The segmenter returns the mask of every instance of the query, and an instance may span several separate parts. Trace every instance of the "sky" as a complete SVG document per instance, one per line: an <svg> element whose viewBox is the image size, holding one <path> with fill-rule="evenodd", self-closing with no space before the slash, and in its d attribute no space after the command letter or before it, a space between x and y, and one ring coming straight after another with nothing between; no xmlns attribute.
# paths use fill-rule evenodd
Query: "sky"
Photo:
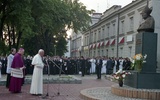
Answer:
<svg viewBox="0 0 160 100"><path fill-rule="evenodd" d="M87 6L87 9L91 10L89 9L93 9L97 12L102 13L105 11L107 11L105 10L113 6L114 5L121 5L123 7L128 4L132 2L134 0L78 0L81 2L86 6Z"/></svg>

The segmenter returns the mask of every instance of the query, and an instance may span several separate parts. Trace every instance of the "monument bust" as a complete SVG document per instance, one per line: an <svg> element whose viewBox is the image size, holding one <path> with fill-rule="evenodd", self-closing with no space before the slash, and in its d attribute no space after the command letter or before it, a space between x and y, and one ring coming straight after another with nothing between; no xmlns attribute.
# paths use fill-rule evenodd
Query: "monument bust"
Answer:
<svg viewBox="0 0 160 100"><path fill-rule="evenodd" d="M143 10L141 14L142 14L142 18L144 19L144 22L140 24L139 28L137 30L139 33L144 32L154 32L155 23L154 18L150 15L152 11L153 10L148 7L148 3L147 1L147 5Z"/></svg>

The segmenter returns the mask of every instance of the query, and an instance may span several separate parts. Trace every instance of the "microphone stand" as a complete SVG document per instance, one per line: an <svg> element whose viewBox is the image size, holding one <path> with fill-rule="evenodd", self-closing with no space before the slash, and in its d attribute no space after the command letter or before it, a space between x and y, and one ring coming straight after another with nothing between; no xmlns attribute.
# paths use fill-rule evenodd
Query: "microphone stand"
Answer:
<svg viewBox="0 0 160 100"><path fill-rule="evenodd" d="M61 72L65 73L62 69L62 61L60 61L61 65L60 63L60 67L53 61L49 59L55 66L56 64L56 66L59 70L59 78L61 76ZM58 90L57 94L59 97L60 93L60 82L58 85ZM68 96L68 95L67 94L67 96Z"/></svg>
<svg viewBox="0 0 160 100"><path fill-rule="evenodd" d="M49 59L55 66L56 64L56 67L60 70L59 74L61 77L61 72L65 73L62 69L61 67L63 66L60 67L53 61Z"/></svg>
<svg viewBox="0 0 160 100"><path fill-rule="evenodd" d="M46 62L48 70L48 79L47 77L48 81L47 86L47 91L46 95L43 96L42 99L47 99L45 98L49 96L48 90L49 92L49 81L50 71L50 67L47 60L46 61Z"/></svg>

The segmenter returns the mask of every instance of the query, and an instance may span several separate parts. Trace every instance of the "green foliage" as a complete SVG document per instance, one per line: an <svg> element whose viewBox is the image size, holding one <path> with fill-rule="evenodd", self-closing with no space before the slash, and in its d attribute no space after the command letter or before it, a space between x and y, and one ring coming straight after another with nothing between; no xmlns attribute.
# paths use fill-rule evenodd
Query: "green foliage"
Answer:
<svg viewBox="0 0 160 100"><path fill-rule="evenodd" d="M7 1L3 0L1 2L0 9L0 26L1 24L0 30L2 34L3 31L7 32L6 37L3 38L1 34L0 37L4 41L8 41L9 48L13 47L11 46L16 46L17 48L21 46L25 48L26 53L32 55L38 52L36 51L41 48L45 50L46 54L50 55L54 55L55 47L58 55L62 55L67 51L66 48L67 41L66 40L66 31L61 32L63 31L67 25L69 27L67 28L72 28L76 31L86 29L88 26L90 21L90 17L89 15L93 12L91 11L86 9L86 7L81 3L77 0L5 0ZM55 35L57 36L56 40L59 41L56 43L53 37ZM3 23L1 22L4 21Z"/></svg>
<svg viewBox="0 0 160 100"><path fill-rule="evenodd" d="M4 55L8 53L8 51L7 53L8 47L3 43L5 42L0 41L0 55L6 56Z"/></svg>

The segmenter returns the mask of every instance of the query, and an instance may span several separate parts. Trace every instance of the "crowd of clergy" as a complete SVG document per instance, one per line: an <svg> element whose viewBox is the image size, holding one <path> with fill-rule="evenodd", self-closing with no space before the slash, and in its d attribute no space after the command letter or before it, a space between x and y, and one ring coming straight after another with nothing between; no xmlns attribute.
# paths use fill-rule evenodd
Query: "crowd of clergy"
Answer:
<svg viewBox="0 0 160 100"><path fill-rule="evenodd" d="M118 69L125 70L130 70L131 68L131 62L129 58L125 58L119 57L121 58L108 57L102 56L104 57L97 56L99 57L87 58L82 57L84 56L78 57L68 57L52 56L54 57L48 56L44 56L44 50L40 49L36 55L32 57L33 56L28 56L26 57L23 55L25 50L22 48L20 48L17 53L16 48L12 48L11 53L6 57L0 57L0 76L1 78L1 73L3 74L7 74L6 83L6 88L8 88L10 92L15 93L20 93L21 91L21 87L24 83L25 76L28 75L32 75L32 79L30 91L30 94L35 95L42 95L43 93L43 74L59 75L64 74L68 75L79 74L83 77L86 75L95 74L97 75L97 79L101 79L101 74L110 74L115 73Z"/></svg>
<svg viewBox="0 0 160 100"><path fill-rule="evenodd" d="M46 67L44 67L43 73L46 74L48 74L48 67L49 65L50 70L49 70L51 75L62 74L67 74L71 75L76 74L82 74L82 76L91 74L95 74L96 73L96 69L97 63L95 63L99 60L103 62L100 62L101 72L101 74L111 74L116 72L117 70L121 69L126 70L130 70L131 68L131 62L129 58L125 58L119 57L121 58L108 57L102 56L104 57L95 57L91 58L77 57L64 57L56 56L50 57L47 56L43 57L43 62L48 66ZM24 57L24 63L26 67L25 72L26 75L33 74L33 70L34 68L31 63L33 58L32 56L31 56ZM1 71L2 74L6 74L7 72L7 57L2 57L1 55L0 59ZM61 73L59 73L60 71L61 69Z"/></svg>

